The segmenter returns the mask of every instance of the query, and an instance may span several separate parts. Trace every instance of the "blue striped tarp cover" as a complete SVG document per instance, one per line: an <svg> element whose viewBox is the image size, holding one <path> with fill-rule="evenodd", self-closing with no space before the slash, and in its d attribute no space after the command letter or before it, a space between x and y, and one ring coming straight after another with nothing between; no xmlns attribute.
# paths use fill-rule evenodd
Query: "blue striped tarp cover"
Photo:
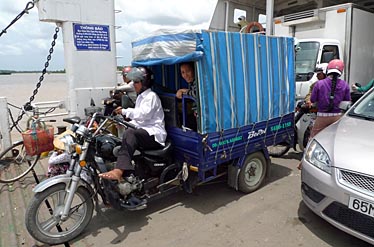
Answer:
<svg viewBox="0 0 374 247"><path fill-rule="evenodd" d="M239 128L246 125L282 116L294 111L295 86L294 75L294 47L292 38L267 36L259 34L249 34L222 32L216 32L202 31L202 43L204 55L201 60L197 63L198 83L201 116L200 121L200 128L202 133L216 132L233 128Z"/></svg>
<svg viewBox="0 0 374 247"><path fill-rule="evenodd" d="M294 111L295 86L294 75L294 47L292 38L267 36L259 34L247 34L236 32L203 31L188 35L184 31L181 35L172 32L162 33L133 42L133 55L138 54L134 58L132 65L152 66L153 71L174 71L172 76L167 78L180 78L177 67L172 64L188 61L196 61L198 92L198 97L197 101L199 118L199 132L203 134L236 128L286 115ZM162 85L173 85L173 89L178 88L179 81L167 82L162 78ZM193 50L191 43L196 44Z"/></svg>

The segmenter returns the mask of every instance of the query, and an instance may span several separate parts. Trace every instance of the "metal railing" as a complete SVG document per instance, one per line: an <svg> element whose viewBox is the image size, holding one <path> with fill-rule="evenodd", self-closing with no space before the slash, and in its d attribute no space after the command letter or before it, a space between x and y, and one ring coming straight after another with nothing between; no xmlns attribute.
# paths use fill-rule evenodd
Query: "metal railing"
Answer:
<svg viewBox="0 0 374 247"><path fill-rule="evenodd" d="M10 123L8 115L9 113L8 107L8 103L6 97L0 97L0 115L3 116L0 120L0 152L1 152L12 145L12 134L10 128ZM37 110L49 109L53 108L60 109L66 109L65 101L47 101L45 102L36 102L31 104ZM62 111L64 112L42 114L41 116L44 118L50 118L54 117L65 116L69 114L68 111Z"/></svg>

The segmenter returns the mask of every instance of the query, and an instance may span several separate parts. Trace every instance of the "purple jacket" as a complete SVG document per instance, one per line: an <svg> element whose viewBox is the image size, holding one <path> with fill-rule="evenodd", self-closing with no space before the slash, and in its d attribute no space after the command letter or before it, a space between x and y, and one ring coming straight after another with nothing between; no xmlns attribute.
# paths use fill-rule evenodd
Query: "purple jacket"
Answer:
<svg viewBox="0 0 374 247"><path fill-rule="evenodd" d="M311 103L317 103L318 112L328 112L330 92L331 92L332 79L328 77L319 81L314 85L311 96ZM333 109L329 112L333 113L337 113L341 112L339 105L341 101L351 101L350 94L350 89L348 84L345 80L337 79L336 87L333 104Z"/></svg>

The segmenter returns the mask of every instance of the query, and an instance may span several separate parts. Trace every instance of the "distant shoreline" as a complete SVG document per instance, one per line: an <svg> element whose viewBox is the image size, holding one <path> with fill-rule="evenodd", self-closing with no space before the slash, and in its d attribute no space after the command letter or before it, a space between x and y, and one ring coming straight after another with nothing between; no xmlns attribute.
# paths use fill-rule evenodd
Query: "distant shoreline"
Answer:
<svg viewBox="0 0 374 247"><path fill-rule="evenodd" d="M11 75L12 73L13 72L8 72L0 71L0 75Z"/></svg>
<svg viewBox="0 0 374 247"><path fill-rule="evenodd" d="M0 69L0 75L8 75L17 73L42 73L42 71L25 71L21 70L21 71L16 70L12 70ZM50 70L52 71L47 70L47 74L54 73L66 73L66 70L64 69L60 70ZM117 72L121 72L124 66L117 66Z"/></svg>
<svg viewBox="0 0 374 247"><path fill-rule="evenodd" d="M0 70L0 75L7 75L14 74L18 73L16 74L25 73L42 73L42 71L21 71L5 70ZM47 71L47 74L52 73L65 73L65 71Z"/></svg>

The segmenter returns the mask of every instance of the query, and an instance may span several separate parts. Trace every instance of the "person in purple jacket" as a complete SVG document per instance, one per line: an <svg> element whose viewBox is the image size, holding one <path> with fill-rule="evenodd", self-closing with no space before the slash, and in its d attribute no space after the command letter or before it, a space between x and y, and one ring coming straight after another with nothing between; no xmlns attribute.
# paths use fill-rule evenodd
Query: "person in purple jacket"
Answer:
<svg viewBox="0 0 374 247"><path fill-rule="evenodd" d="M342 75L344 69L344 65L343 61L338 59L334 59L329 62L327 68L327 77L324 79L317 82L313 89L311 96L311 102L316 103L318 108L317 117L313 126L310 138L314 137L317 134L322 130L331 124L340 119L341 115L341 111L339 108L339 104L343 101L351 101L350 93L350 89L347 82L343 80L338 78Z"/></svg>

